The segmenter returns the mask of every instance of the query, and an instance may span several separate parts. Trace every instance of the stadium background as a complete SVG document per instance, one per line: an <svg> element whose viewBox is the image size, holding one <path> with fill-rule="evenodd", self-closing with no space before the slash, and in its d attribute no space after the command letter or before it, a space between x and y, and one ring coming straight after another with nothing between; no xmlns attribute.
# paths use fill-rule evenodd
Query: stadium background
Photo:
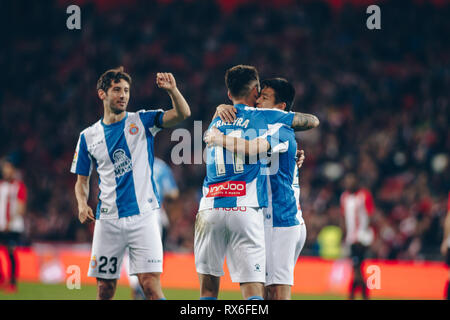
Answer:
<svg viewBox="0 0 450 320"><path fill-rule="evenodd" d="M79 225L73 190L75 179L69 170L79 132L100 118L103 110L96 96L95 83L105 69L122 65L134 77L129 111L170 105L170 99L154 85L157 71L172 72L192 111L192 116L180 126L193 132L193 121L203 121L204 127L209 123L216 105L228 101L222 75L229 66L242 63L256 66L262 78L282 76L292 81L297 91L294 110L316 114L322 122L319 129L297 134L301 148L305 150L306 160L301 172L301 203L308 230L307 241L299 263L306 257L324 257L325 236L342 229L339 205L343 176L354 169L357 173L359 182L373 192L376 209L373 219L377 237L371 248L372 258L428 266L428 261L438 268L435 274L445 280L445 271L439 251L450 179L449 151L450 147L449 114L450 62L450 25L446 20L450 13L450 3L444 0L426 1L295 1L291 0L275 1L139 1L72 1L2 1L0 5L2 45L0 60L1 79L0 106L0 157L13 153L18 161L29 195L24 244L36 251L55 252L71 244L80 247L91 242L92 225ZM171 165L181 192L180 199L170 207L171 226L165 244L165 251L189 255L193 249L193 227L205 165L173 165L170 158L171 149L177 142L170 142L171 130L163 130L155 141L155 154ZM373 31L366 29L366 7L376 2L381 8L382 29ZM81 30L70 31L66 27L66 9L71 3L81 6L82 21ZM97 186L93 178L90 205L95 207ZM334 258L344 255L336 241ZM38 265L42 266L42 255L38 254Z"/></svg>

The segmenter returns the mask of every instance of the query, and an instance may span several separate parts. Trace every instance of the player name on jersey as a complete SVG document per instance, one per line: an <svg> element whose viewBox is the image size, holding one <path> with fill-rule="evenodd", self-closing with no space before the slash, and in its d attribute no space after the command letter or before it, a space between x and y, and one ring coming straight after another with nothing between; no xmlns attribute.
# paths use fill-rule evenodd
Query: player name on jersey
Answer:
<svg viewBox="0 0 450 320"><path fill-rule="evenodd" d="M224 122L221 120L219 120L213 125L218 128L224 125L229 125L241 127L246 128L248 127L250 120L248 119L245 120L241 117L237 117L232 123L230 122Z"/></svg>

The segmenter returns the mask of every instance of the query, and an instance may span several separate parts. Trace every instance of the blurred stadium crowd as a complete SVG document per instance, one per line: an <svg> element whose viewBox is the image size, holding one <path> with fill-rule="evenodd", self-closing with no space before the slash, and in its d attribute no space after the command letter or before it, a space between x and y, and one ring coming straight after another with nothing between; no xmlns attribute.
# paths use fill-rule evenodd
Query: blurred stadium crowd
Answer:
<svg viewBox="0 0 450 320"><path fill-rule="evenodd" d="M300 174L301 203L309 234L303 255L320 255L318 235L329 224L343 228L339 204L343 178L349 172L356 172L361 184L373 193L376 209L373 217L376 239L372 246L372 256L390 259L438 259L450 177L449 151L450 147L450 52L449 5L436 1L383 1L380 5L382 12L382 30L371 31L366 28L366 6L343 5L336 7L325 1L282 1L283 5L274 5L267 1L249 1L230 12L225 11L217 1L136 1L118 6L98 6L92 1L82 1L82 30L71 31L66 28L66 1L2 2L1 32L4 44L0 57L1 78L0 105L0 157L15 151L29 194L26 229L27 241L61 241L90 242L92 227L79 224L73 189L76 178L69 171L79 132L102 117L103 109L96 95L95 86L100 73L122 64L134 79L129 111L162 107L167 109L171 101L155 84L156 71L172 72L191 107L192 117L181 125L192 132L194 121L202 121L205 130L217 105L228 101L223 78L226 69L235 64L251 64L258 68L261 78L283 76L294 83L297 93L294 110L316 114L322 122L319 129L297 134L300 147L305 150L306 160ZM155 153L171 166L181 192L179 200L170 207L171 224L166 241L166 250L193 251L193 226L205 169L204 165L174 165L171 161L171 148L179 142L171 140L171 130L164 130L156 138ZM96 206L97 181L92 179L91 206Z"/></svg>

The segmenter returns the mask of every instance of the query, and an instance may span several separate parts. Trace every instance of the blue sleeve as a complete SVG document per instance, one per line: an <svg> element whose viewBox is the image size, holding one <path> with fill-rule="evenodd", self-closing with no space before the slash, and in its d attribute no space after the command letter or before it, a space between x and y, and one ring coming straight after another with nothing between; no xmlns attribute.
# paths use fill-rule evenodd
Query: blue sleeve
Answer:
<svg viewBox="0 0 450 320"><path fill-rule="evenodd" d="M295 112L286 112L281 110L275 109L259 109L257 110L261 110L264 116L267 123L268 124L274 124L279 123L287 125L287 126L291 128Z"/></svg>
<svg viewBox="0 0 450 320"><path fill-rule="evenodd" d="M74 158L72 163L71 172L76 174L86 176L90 176L91 171L92 167L92 159L88 151L85 135L82 133L80 136L75 153Z"/></svg>
<svg viewBox="0 0 450 320"><path fill-rule="evenodd" d="M164 111L161 109L157 110L144 111L144 110L138 112L140 118L143 124L146 129L153 128L153 127L162 128L163 119Z"/></svg>

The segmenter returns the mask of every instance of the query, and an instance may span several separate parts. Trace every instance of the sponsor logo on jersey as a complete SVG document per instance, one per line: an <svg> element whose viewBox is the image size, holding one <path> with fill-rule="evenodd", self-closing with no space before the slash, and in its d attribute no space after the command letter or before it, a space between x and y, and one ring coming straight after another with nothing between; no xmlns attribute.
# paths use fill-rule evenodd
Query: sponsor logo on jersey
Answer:
<svg viewBox="0 0 450 320"><path fill-rule="evenodd" d="M247 207L234 207L232 208L213 208L216 210L220 210L228 212L246 212Z"/></svg>
<svg viewBox="0 0 450 320"><path fill-rule="evenodd" d="M226 181L228 182L219 183L210 185L208 193L205 197L228 197L245 196L246 194L246 182L244 181Z"/></svg>
<svg viewBox="0 0 450 320"><path fill-rule="evenodd" d="M128 158L124 150L122 149L117 149L113 154L114 170L116 178L118 178L124 175L128 172L132 170L132 164L131 159Z"/></svg>
<svg viewBox="0 0 450 320"><path fill-rule="evenodd" d="M135 135L139 132L139 128L135 123L131 123L129 127L129 132L131 135Z"/></svg>

